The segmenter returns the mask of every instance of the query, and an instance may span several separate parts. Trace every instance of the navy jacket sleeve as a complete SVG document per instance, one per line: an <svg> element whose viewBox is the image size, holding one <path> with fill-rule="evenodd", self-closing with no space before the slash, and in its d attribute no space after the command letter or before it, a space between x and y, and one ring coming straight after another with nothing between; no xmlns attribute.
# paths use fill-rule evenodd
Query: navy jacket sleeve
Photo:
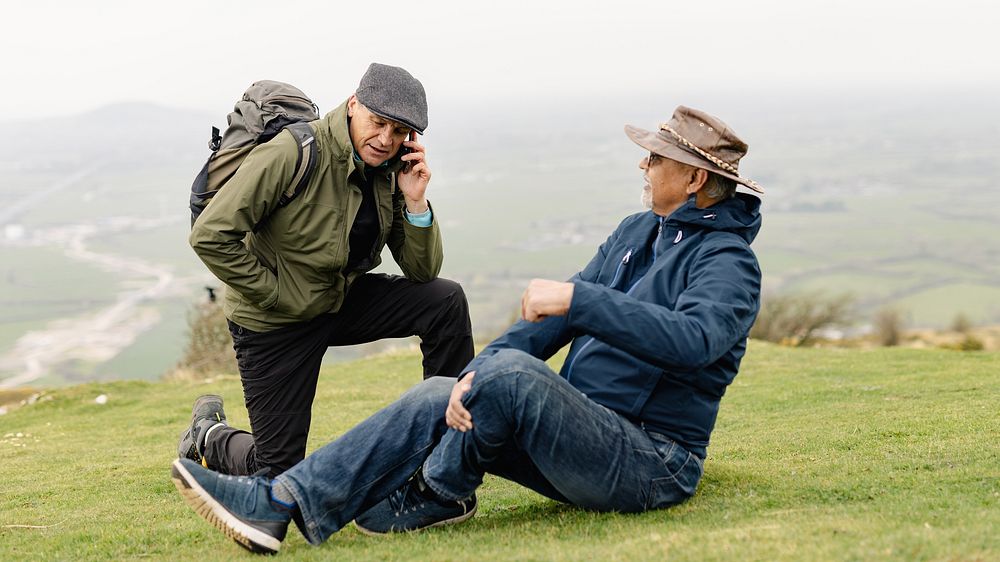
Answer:
<svg viewBox="0 0 1000 562"><path fill-rule="evenodd" d="M539 359L546 360L571 341L575 332L570 327L565 316L553 316L536 323L519 320L485 348L462 370L462 375L477 370L480 364L499 351L505 349L515 349L523 351ZM607 249L613 244L619 232L617 229L598 249L596 254L584 269L570 278L569 282L591 282L595 280L606 258Z"/></svg>
<svg viewBox="0 0 1000 562"><path fill-rule="evenodd" d="M731 243L716 243L705 247L692 264L686 287L680 295L673 309L657 303L643 301L616 290L581 279L575 282L574 292L567 320L569 327L592 336L660 368L698 369L713 363L747 335L759 306L760 272L756 259L747 247Z"/></svg>

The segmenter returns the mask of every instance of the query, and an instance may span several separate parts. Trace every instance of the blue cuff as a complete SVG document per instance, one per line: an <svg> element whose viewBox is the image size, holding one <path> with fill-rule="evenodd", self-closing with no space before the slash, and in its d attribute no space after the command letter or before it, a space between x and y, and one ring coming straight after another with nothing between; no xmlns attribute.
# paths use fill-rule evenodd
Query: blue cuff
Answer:
<svg viewBox="0 0 1000 562"><path fill-rule="evenodd" d="M414 226L421 227L427 227L431 226L433 218L432 211L429 209L421 214L412 214L407 210L404 209L404 215L407 221Z"/></svg>

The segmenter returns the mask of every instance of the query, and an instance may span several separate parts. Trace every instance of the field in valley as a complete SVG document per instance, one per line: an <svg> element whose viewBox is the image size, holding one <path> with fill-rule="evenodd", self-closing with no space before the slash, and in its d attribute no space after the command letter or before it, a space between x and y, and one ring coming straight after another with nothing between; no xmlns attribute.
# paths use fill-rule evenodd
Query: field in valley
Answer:
<svg viewBox="0 0 1000 562"><path fill-rule="evenodd" d="M977 325L1000 324L1000 206L998 142L987 121L971 119L978 112L997 112L987 99L969 99L946 115L926 111L933 99L854 104L864 110L846 111L830 100L742 102L715 97L699 101L727 119L752 145L742 171L766 187L763 229L754 246L761 261L766 294L813 291L850 296L856 303L856 328L863 331L876 309L897 306L912 328L947 328L960 313ZM185 341L185 319L190 307L204 297L204 286L217 284L187 247L187 189L204 156L204 131L217 117L148 106L123 106L79 117L80 131L100 130L96 137L65 138L48 152L14 134L1 141L0 200L5 210L0 220L0 384L57 385L83 381L158 377L175 363ZM446 106L425 140L435 177L429 191L445 236L446 258L443 274L462 282L471 301L475 332L483 343L501 331L517 313L520 292L531 277L563 279L576 272L623 217L637 211L642 179L636 163L644 154L621 133L621 122L653 125L663 118L658 101L612 112L595 110L595 105L521 107L518 114L488 114L474 107ZM139 118L162 136L154 144L129 126ZM350 359L364 350L336 350L328 356L334 360ZM156 149L136 154L137 138ZM384 271L396 270L386 252Z"/></svg>

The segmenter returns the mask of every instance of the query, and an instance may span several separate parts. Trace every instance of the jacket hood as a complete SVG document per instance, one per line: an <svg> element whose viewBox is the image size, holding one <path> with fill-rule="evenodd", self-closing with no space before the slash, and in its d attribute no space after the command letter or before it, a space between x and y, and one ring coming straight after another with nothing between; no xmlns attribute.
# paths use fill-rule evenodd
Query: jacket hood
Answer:
<svg viewBox="0 0 1000 562"><path fill-rule="evenodd" d="M673 223L682 226L687 225L702 229L730 232L739 235L750 245L761 228L760 199L752 195L744 193L737 193L735 197L720 202L708 208L698 208L695 204L694 196L667 218L667 223Z"/></svg>

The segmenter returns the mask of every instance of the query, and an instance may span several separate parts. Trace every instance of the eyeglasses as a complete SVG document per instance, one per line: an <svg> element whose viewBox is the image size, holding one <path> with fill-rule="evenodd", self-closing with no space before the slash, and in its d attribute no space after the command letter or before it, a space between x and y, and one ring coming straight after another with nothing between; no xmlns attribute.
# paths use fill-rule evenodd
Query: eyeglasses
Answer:
<svg viewBox="0 0 1000 562"><path fill-rule="evenodd" d="M647 157L647 161L648 165L652 165L654 164L659 160L664 158L666 158L654 152L650 152L649 156Z"/></svg>

